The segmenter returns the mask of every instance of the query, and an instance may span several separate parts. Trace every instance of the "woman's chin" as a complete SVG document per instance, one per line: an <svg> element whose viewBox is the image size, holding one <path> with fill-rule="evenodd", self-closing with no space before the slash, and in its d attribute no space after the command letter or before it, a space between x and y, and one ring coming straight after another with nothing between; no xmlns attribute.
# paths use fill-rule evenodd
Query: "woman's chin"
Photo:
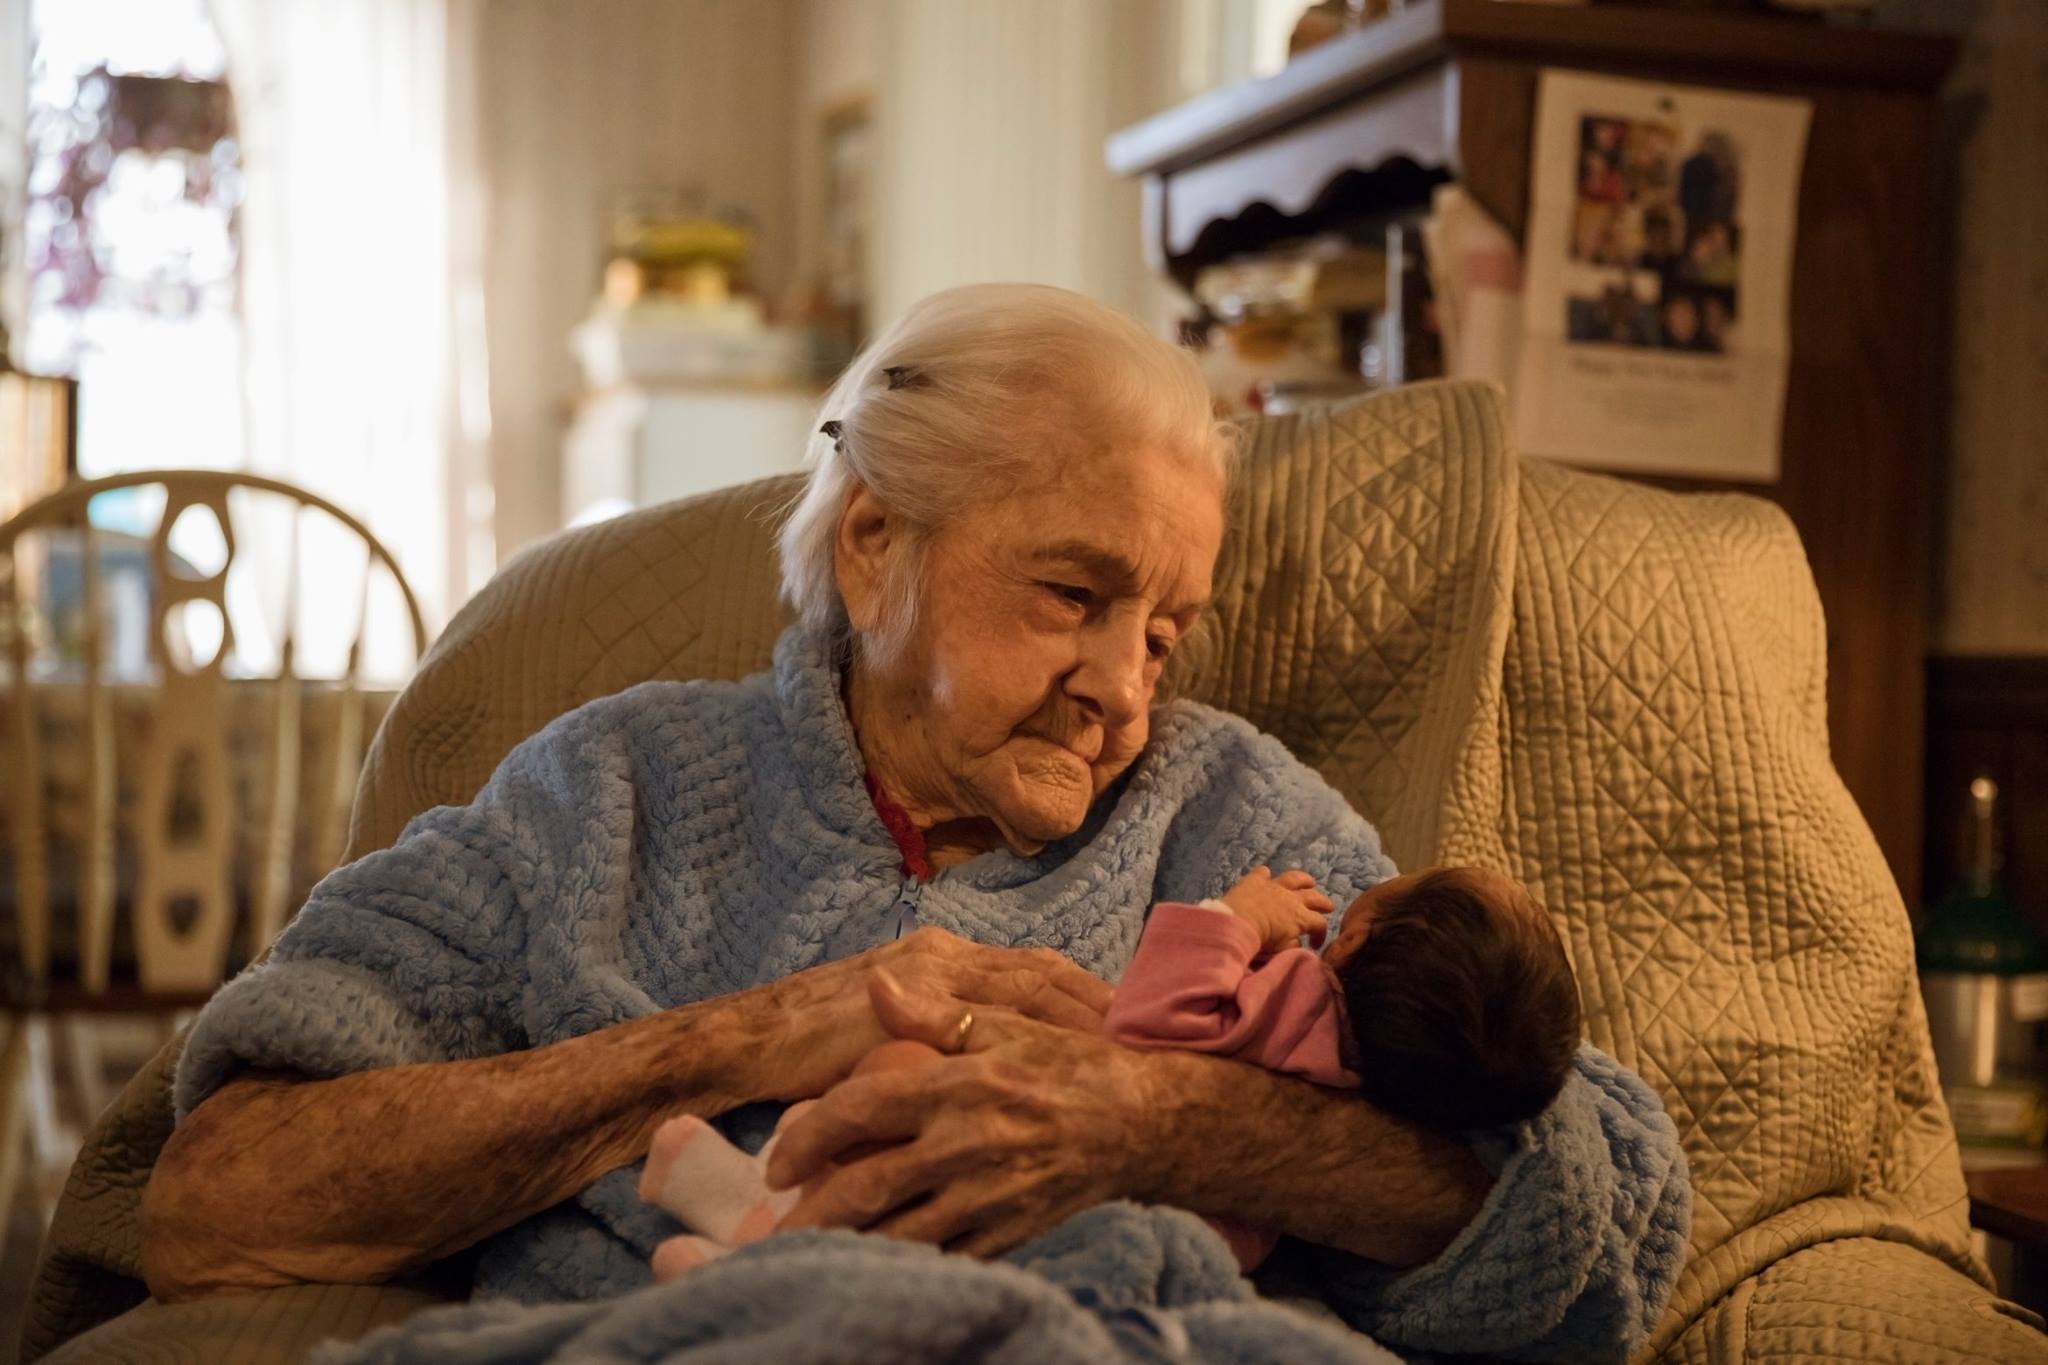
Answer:
<svg viewBox="0 0 2048 1365"><path fill-rule="evenodd" d="M1040 799L1017 802L997 817L996 824L1010 850L1020 856L1032 856L1049 844L1069 836L1079 829L1086 819L1089 802L1085 794L1077 799L1062 792L1057 799Z"/></svg>

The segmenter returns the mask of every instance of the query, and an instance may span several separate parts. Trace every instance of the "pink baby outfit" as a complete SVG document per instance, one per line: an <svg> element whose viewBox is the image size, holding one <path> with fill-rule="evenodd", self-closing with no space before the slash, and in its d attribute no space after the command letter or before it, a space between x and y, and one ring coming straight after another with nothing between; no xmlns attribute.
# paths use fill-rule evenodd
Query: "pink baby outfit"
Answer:
<svg viewBox="0 0 2048 1365"><path fill-rule="evenodd" d="M1341 996L1333 972L1316 953L1293 947L1262 958L1259 934L1218 901L1195 905L1165 901L1152 909L1135 955L1118 986L1104 1023L1109 1035L1124 1044L1219 1054L1332 1087L1356 1087L1359 1077L1343 1065L1340 1043L1344 1030ZM1225 1221L1211 1220L1247 1272L1255 1268L1273 1248L1275 1235Z"/></svg>

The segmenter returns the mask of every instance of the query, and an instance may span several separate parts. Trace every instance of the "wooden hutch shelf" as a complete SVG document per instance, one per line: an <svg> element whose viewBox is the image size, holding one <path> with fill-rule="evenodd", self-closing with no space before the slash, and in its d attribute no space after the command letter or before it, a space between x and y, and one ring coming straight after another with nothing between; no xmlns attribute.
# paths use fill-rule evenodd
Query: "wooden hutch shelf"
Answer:
<svg viewBox="0 0 2048 1365"><path fill-rule="evenodd" d="M1924 671L1931 608L1932 540L1945 423L1948 219L1938 88L1954 55L1950 40L1797 20L1616 6L1556 7L1489 0L1428 0L1311 50L1274 76L1210 93L1113 135L1105 151L1111 170L1143 180L1145 246L1152 265L1187 288L1203 266L1317 232L1363 229L1425 211L1433 187L1454 178L1520 241L1526 231L1533 122L1539 77L1546 66L1800 97L1814 105L1799 200L1790 320L1792 350L1779 481L1749 489L1782 505L1800 528L1828 614L1830 724L1835 759L1908 896L1917 899L1922 842Z"/></svg>

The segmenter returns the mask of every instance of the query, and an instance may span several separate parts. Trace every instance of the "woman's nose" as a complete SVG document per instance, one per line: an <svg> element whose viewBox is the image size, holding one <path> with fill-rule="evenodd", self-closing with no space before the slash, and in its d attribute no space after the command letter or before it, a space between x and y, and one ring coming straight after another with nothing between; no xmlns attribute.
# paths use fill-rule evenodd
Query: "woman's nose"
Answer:
<svg viewBox="0 0 2048 1365"><path fill-rule="evenodd" d="M1113 728L1129 724L1141 715L1146 704L1145 683L1147 652L1143 631L1097 630L1084 647L1079 666L1069 678L1068 691L1102 723Z"/></svg>

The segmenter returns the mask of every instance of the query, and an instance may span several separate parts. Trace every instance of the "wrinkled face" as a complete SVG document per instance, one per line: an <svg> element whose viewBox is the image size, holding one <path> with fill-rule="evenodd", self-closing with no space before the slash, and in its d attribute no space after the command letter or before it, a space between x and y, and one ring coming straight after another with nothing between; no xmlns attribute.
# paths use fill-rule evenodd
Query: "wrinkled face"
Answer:
<svg viewBox="0 0 2048 1365"><path fill-rule="evenodd" d="M1069 458L1044 482L955 516L927 545L917 629L875 682L894 702L886 718L908 803L942 820L986 821L1015 852L1030 852L1079 828L1096 796L1134 760L1147 741L1149 712L1165 661L1207 604L1223 526L1221 483L1167 453L1139 449ZM857 626L861 618L842 549L841 584Z"/></svg>

